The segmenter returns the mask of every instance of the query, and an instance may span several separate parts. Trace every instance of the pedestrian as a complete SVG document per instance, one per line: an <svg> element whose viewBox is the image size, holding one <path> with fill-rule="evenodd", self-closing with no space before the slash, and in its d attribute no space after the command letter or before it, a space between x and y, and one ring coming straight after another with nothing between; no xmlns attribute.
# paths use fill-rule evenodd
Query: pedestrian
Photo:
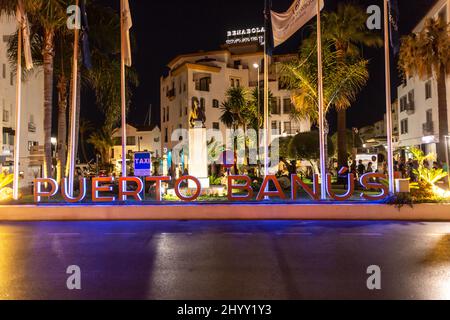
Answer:
<svg viewBox="0 0 450 320"><path fill-rule="evenodd" d="M369 162L367 168L366 173L373 173L373 163L371 162Z"/></svg>
<svg viewBox="0 0 450 320"><path fill-rule="evenodd" d="M360 177L365 174L366 169L364 165L362 160L359 160L359 163L357 169L358 177Z"/></svg>

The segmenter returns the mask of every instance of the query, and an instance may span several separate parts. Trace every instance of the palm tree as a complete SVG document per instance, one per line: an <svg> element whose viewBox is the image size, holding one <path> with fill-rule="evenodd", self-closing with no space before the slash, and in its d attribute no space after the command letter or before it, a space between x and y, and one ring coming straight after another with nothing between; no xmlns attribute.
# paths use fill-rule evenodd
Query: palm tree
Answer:
<svg viewBox="0 0 450 320"><path fill-rule="evenodd" d="M67 17L66 13L67 1L61 0L23 0L24 7L28 15L31 25L41 28L42 32L42 45L41 49L44 75L44 168L44 177L51 177L52 167L51 135L52 123L53 91L54 60L55 50L55 34L58 29L65 25ZM14 14L17 7L17 0L0 0L0 13Z"/></svg>
<svg viewBox="0 0 450 320"><path fill-rule="evenodd" d="M108 126L104 126L91 134L87 142L91 144L101 157L102 162L105 166L110 163L111 153L110 151L114 144L113 138L112 138L114 131L109 128Z"/></svg>
<svg viewBox="0 0 450 320"><path fill-rule="evenodd" d="M437 80L438 98L439 138L438 155L438 159L445 159L447 151L445 145L445 141L446 137L449 133L448 122L446 78L450 68L450 30L449 25L440 18L435 20L431 18L426 20L423 30L417 34L413 34L403 38L400 51L399 68L403 73L405 77L413 76L417 76L422 79L427 79L434 76Z"/></svg>
<svg viewBox="0 0 450 320"><path fill-rule="evenodd" d="M86 138L89 133L94 129L94 127L90 121L81 118L80 123L79 129L81 145L81 149L85 163L88 163L88 160L86 148Z"/></svg>
<svg viewBox="0 0 450 320"><path fill-rule="evenodd" d="M381 37L377 34L368 30L366 26L367 15L365 10L354 4L344 4L340 3L336 12L325 12L323 19L323 40L331 42L337 55L336 56L339 63L345 63L349 60L359 59L361 57L360 46L375 47L381 47L383 44ZM343 105L335 104L338 117L337 121L338 127L338 163L340 167L347 165L348 160L346 136L346 109L351 106L346 104Z"/></svg>

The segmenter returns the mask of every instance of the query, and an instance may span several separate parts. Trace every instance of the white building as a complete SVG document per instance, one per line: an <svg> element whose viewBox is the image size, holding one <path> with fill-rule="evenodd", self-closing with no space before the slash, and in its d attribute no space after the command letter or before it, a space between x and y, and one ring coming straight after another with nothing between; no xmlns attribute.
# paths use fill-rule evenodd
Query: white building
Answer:
<svg viewBox="0 0 450 320"><path fill-rule="evenodd" d="M41 68L35 68L26 78L23 83L22 90L22 120L20 160L20 170L22 178L21 183L22 188L31 185L34 178L41 175L42 163L42 158L40 154L36 158L36 153L43 144L44 140L43 123L43 88L44 84L43 77L43 73ZM0 142L1 147L0 154L0 170L5 170L12 173L14 153L16 88L16 78L9 64L7 53L7 48L9 37L17 31L17 23L14 17L8 17L4 15L0 17L0 107L1 111L0 118L0 129L1 133Z"/></svg>
<svg viewBox="0 0 450 320"><path fill-rule="evenodd" d="M149 127L151 126L135 127L128 124L126 129L127 133L127 154L130 155L130 159L132 159L132 155L136 152L151 152L153 158L159 158L161 154L161 132L158 126ZM122 137L121 130L117 129L113 135L114 146L111 150L111 160L117 173L121 173L122 155Z"/></svg>
<svg viewBox="0 0 450 320"><path fill-rule="evenodd" d="M175 129L189 129L189 118L194 100L198 99L206 115L205 129L213 129L220 130L225 138L226 126L220 121L221 111L220 107L226 98L226 92L230 87L241 86L252 90L258 86L258 78L263 86L263 70L254 66L263 66L263 53L258 44L251 44L227 46L222 50L181 55L172 60L168 65L170 70L168 76L161 78L161 122L162 144L163 151L172 150L173 146L179 142L178 137L171 137ZM273 97L274 106L271 111L270 123L272 129L279 133L271 139L281 136L294 135L300 132L310 131L311 126L309 120L299 121L292 120L290 116L291 104L290 92L281 88L276 71L276 62L287 59L291 56L274 56L271 62L269 87Z"/></svg>
<svg viewBox="0 0 450 320"><path fill-rule="evenodd" d="M437 83L436 76L425 80L415 77L411 77L402 85L398 87L399 112L398 127L400 132L398 148L419 147L426 153L437 153L437 143L439 143L438 110L438 104ZM448 22L450 14L450 0L439 0L426 15L415 28L412 32L417 33L422 30L425 20L430 17L435 18L441 16ZM447 106L450 115L450 75L447 79Z"/></svg>

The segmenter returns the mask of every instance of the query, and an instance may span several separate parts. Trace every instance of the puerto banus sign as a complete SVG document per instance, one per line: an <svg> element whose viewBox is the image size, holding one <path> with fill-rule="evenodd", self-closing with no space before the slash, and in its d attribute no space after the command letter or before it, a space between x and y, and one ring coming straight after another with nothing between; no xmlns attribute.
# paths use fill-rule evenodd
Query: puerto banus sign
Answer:
<svg viewBox="0 0 450 320"><path fill-rule="evenodd" d="M117 179L118 185L118 191L114 194L115 177L95 177L91 179L91 201L95 203L110 203L131 200L139 201L150 200L161 202L162 198L161 194L162 184L171 182L172 178L167 176L151 176L144 179L137 177L122 177ZM289 197L283 190L276 176L270 175L265 177L259 190L253 190L251 177L246 176L227 176L227 197L230 202L255 200L260 201L267 199L277 198L283 200L297 200L302 189L314 201L320 201L319 175L314 175L312 185L304 183L298 175L291 175L291 188ZM60 186L56 180L48 178L40 178L34 180L34 201L38 203L56 196L60 194L66 203L79 203L87 200L88 179L82 178L79 182L79 191L77 195L69 195L68 190L68 179L62 179ZM379 201L385 199L389 196L388 187L381 183L379 179L385 179L384 175L377 173L368 173L360 177L359 182L363 190L358 192L361 198L368 201ZM183 176L174 181L174 191L180 201L189 202L197 201L202 192L200 180L193 176ZM332 175L326 175L326 187L329 198L336 201L345 201L350 199L356 194L354 174L349 174L346 193L340 194L335 193L332 188ZM143 199L144 183L155 183L155 196L151 199ZM184 187L188 181L195 187L186 192Z"/></svg>

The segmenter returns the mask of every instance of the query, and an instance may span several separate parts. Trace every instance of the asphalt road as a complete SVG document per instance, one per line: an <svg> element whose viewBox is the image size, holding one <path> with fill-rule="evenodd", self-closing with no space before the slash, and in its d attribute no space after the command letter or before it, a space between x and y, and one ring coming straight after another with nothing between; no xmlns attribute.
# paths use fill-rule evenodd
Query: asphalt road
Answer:
<svg viewBox="0 0 450 320"><path fill-rule="evenodd" d="M172 222L68 222L0 223L0 299L262 299L382 299L450 299L450 223L444 223L269 221L213 221L209 222L176 221ZM372 291L367 289L367 267L377 264L381 269L381 290ZM66 281L69 276L66 271L71 264L81 268L81 290L67 290Z"/></svg>

